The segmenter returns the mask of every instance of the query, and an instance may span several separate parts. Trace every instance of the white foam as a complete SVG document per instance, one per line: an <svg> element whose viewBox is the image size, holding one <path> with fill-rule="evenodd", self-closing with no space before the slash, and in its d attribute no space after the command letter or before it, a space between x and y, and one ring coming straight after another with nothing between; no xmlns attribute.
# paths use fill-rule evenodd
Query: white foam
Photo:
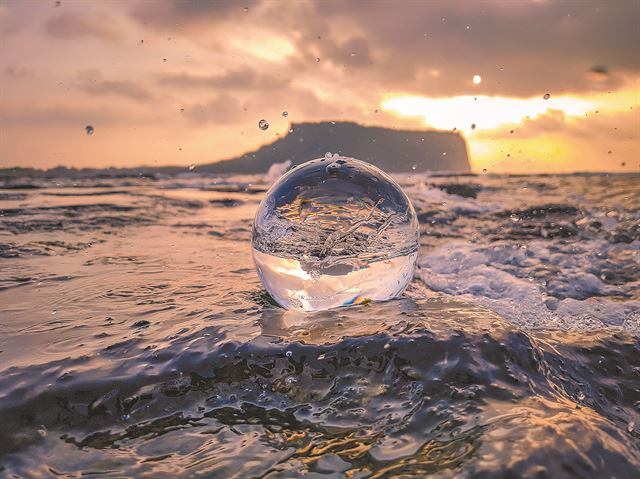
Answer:
<svg viewBox="0 0 640 479"><path fill-rule="evenodd" d="M557 244L545 244L541 241L531 241L526 249L510 243L502 243L490 246L457 241L427 252L423 251L419 261L418 277L432 290L480 305L494 311L513 324L530 328L591 329L595 327L620 326L633 331L638 325L640 301L616 301L608 297L596 297L592 295L609 293L611 288L594 275L585 272L589 258L573 251L574 245L563 251ZM534 265L558 269L547 287L545 281L532 276L526 276L527 267ZM605 242L594 241L578 246L579 250L604 251L615 246ZM549 293L564 292L565 299L558 299ZM587 299L573 299L590 295Z"/></svg>

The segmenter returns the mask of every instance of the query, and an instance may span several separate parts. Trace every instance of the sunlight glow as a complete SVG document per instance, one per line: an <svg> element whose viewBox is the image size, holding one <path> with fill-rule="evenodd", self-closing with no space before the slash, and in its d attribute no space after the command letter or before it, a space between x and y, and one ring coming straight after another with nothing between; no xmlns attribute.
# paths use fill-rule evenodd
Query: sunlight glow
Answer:
<svg viewBox="0 0 640 479"><path fill-rule="evenodd" d="M248 40L243 40L233 39L232 42L236 48L249 53L261 59L271 62L281 62L291 55L295 52L295 48L289 39L282 37L271 35L266 35L258 41L254 41L253 37Z"/></svg>
<svg viewBox="0 0 640 479"><path fill-rule="evenodd" d="M596 102L569 97L553 97L548 100L541 98L520 99L516 98L481 96L462 96L447 98L428 98L416 96L399 96L389 98L382 102L382 109L399 115L422 117L426 125L441 129L456 129L468 132L472 131L471 125L475 124L478 130L487 129L493 129L503 124L518 123L528 117L532 118L549 110L558 110L569 116L582 116L588 112L597 108Z"/></svg>

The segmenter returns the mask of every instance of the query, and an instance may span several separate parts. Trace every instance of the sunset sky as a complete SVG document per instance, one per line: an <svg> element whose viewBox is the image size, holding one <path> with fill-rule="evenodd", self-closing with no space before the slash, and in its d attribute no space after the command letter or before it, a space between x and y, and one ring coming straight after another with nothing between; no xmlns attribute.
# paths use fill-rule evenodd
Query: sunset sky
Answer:
<svg viewBox="0 0 640 479"><path fill-rule="evenodd" d="M456 130L466 138L474 172L640 171L640 1L509 1L505 0L465 1L184 1L0 0L0 165L47 168L59 165L81 167L187 165L211 162L242 154L286 134L291 122L341 120L394 128ZM258 128L260 118L271 123L266 131ZM93 136L84 132L87 125L95 127Z"/></svg>

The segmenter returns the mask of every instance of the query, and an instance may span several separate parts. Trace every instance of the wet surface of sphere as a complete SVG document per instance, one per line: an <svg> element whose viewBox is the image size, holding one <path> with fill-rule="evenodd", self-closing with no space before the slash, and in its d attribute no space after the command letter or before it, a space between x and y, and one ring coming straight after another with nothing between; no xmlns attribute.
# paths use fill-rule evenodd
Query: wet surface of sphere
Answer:
<svg viewBox="0 0 640 479"><path fill-rule="evenodd" d="M259 206L253 226L252 251L258 273L265 287L274 299L285 308L312 311L332 308L365 302L391 299L402 294L413 275L419 244L419 230L415 212L409 200L396 182L375 166L355 159L329 155L307 162L289 171L271 187Z"/></svg>

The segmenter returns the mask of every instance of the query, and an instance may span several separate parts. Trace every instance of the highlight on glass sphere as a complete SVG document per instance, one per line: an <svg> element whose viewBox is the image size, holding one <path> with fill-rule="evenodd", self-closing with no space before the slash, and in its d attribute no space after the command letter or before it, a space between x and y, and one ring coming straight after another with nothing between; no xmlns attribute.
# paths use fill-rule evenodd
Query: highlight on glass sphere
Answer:
<svg viewBox="0 0 640 479"><path fill-rule="evenodd" d="M252 231L252 252L258 273L266 289L277 303L285 308L309 311L322 310L365 302L389 300L402 294L413 275L419 247L419 231L417 218L410 200L394 180L378 168L360 160L328 154L324 157L307 162L287 172L268 190L257 211Z"/></svg>

